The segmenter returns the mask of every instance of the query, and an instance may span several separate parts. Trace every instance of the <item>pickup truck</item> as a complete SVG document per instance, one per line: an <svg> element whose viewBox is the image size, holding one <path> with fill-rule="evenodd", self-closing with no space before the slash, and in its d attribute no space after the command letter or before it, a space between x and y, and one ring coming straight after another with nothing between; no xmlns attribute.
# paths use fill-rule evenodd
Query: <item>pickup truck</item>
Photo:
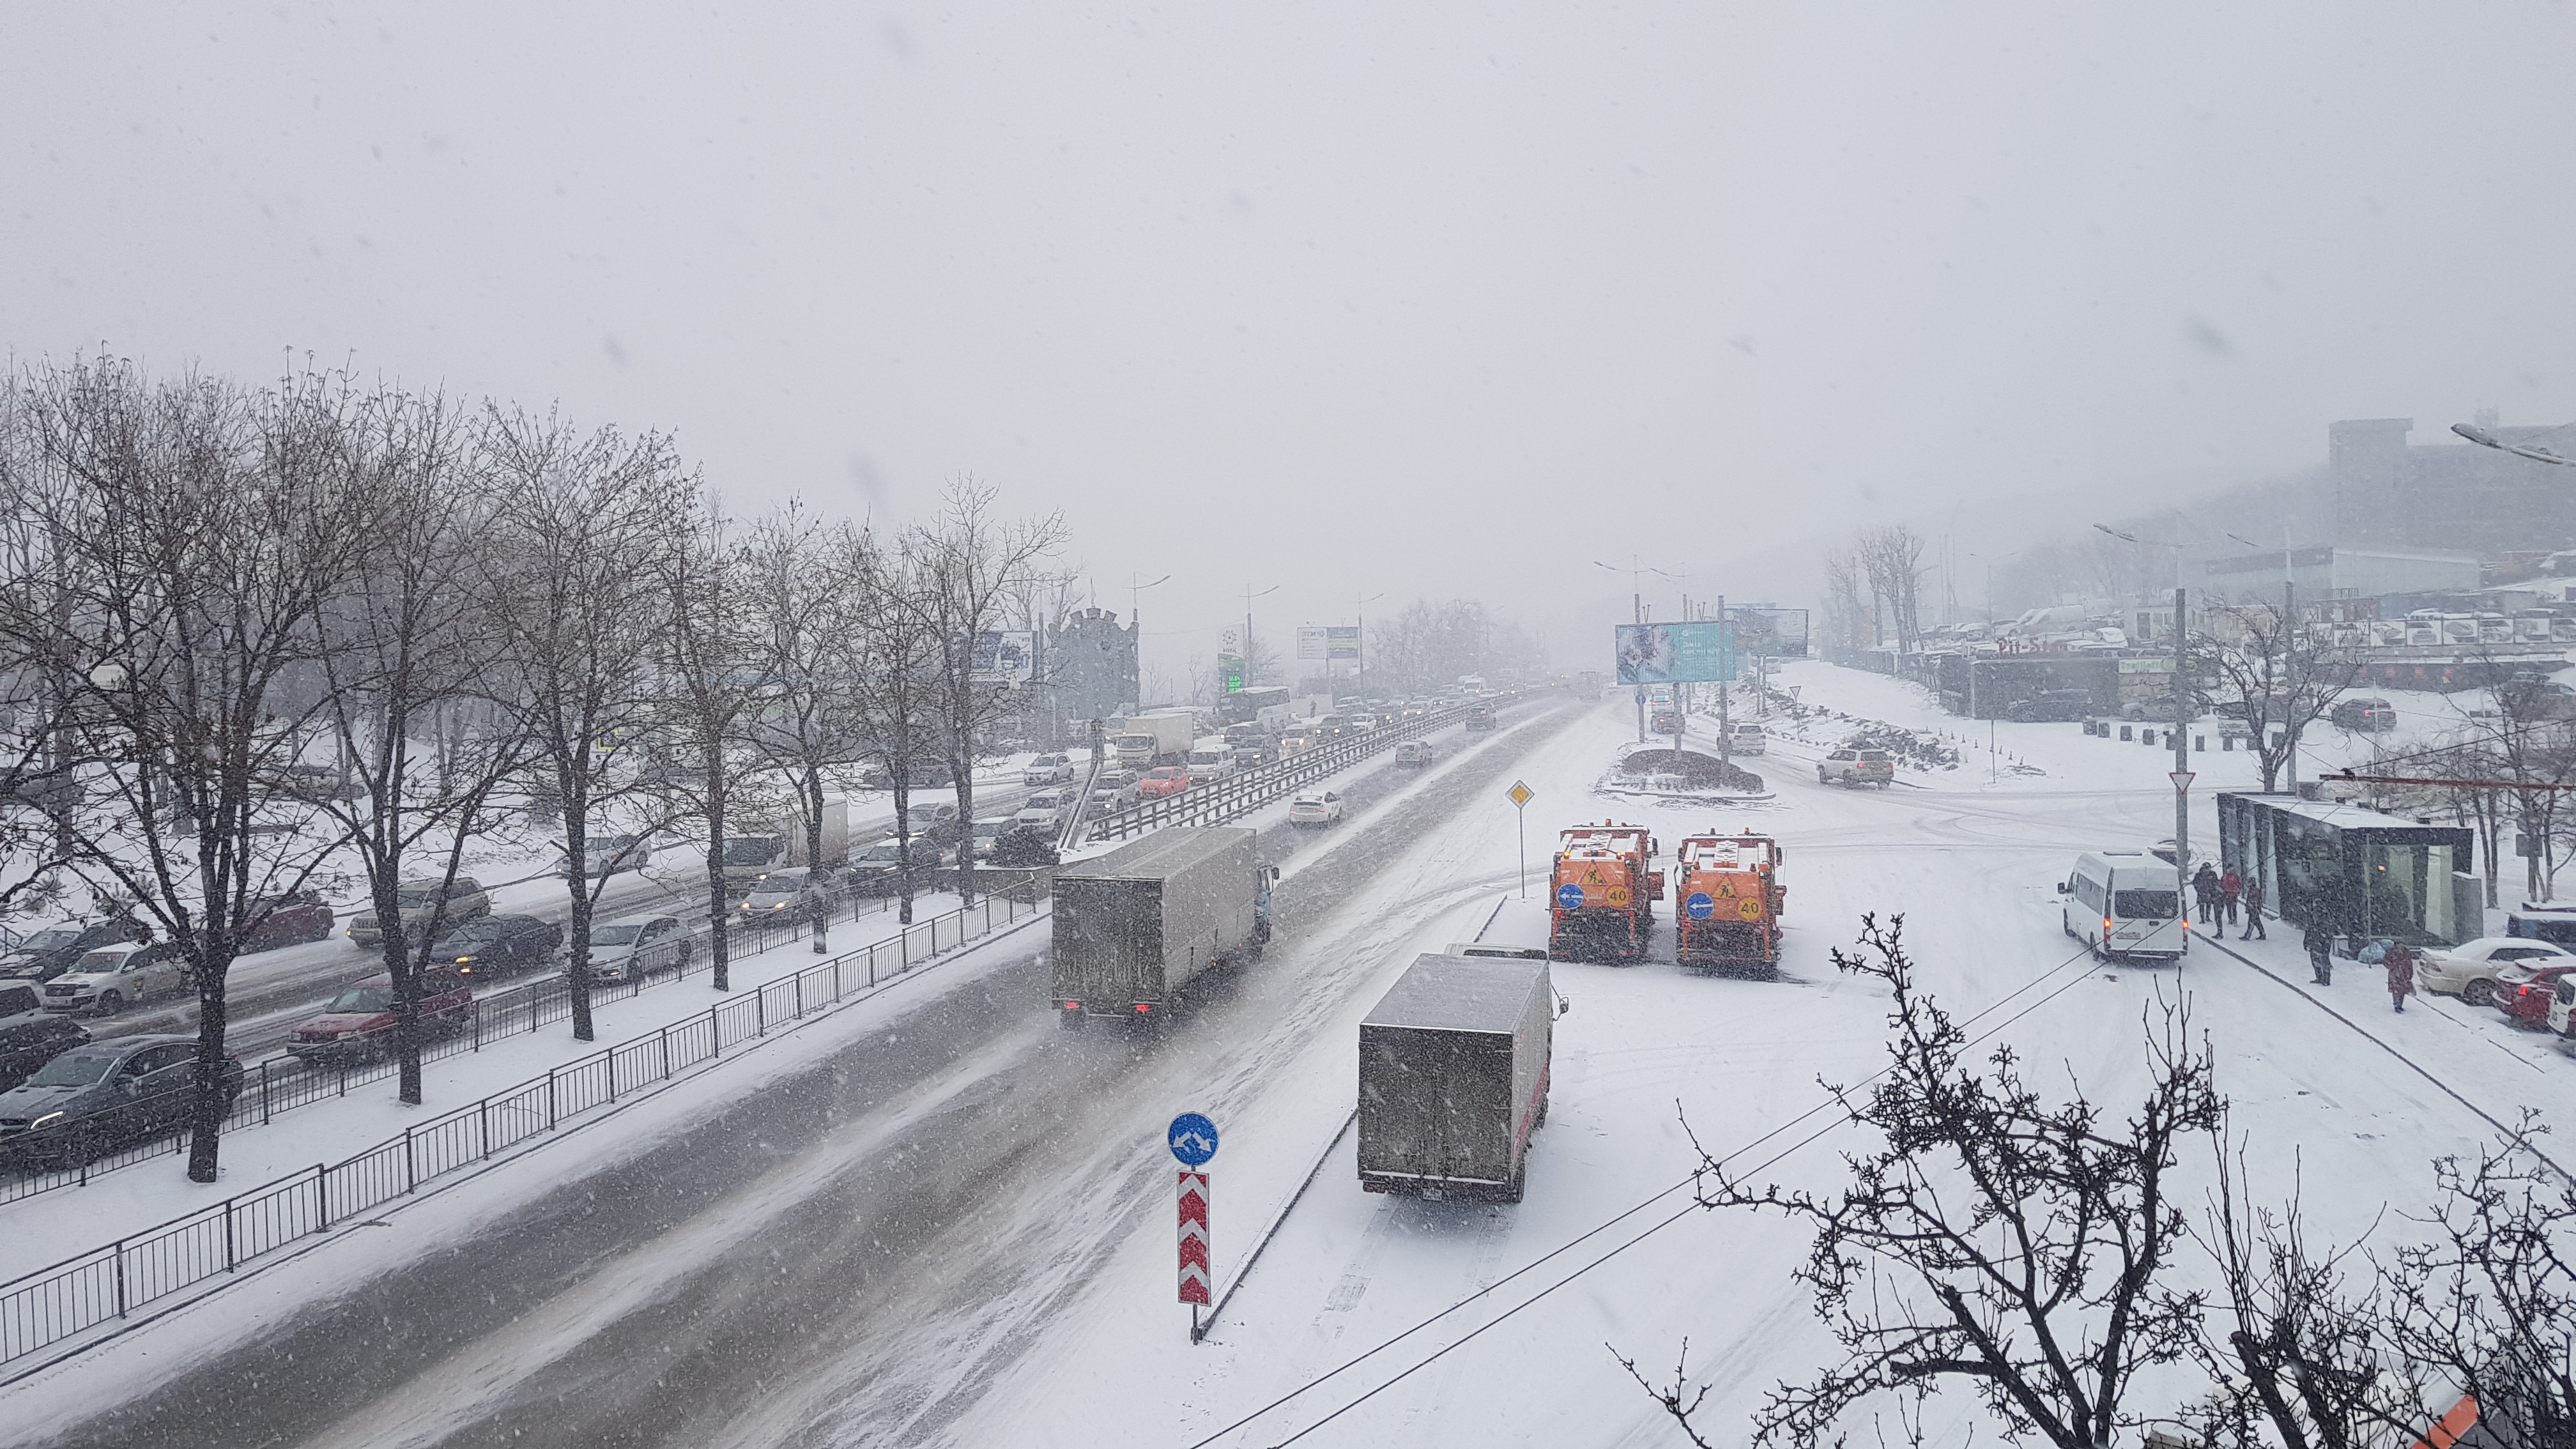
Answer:
<svg viewBox="0 0 2576 1449"><path fill-rule="evenodd" d="M1820 783L1853 787L1875 785L1881 788L1891 787L1894 781L1894 760L1889 751L1875 749L1849 748L1832 751L1818 765L1818 779Z"/></svg>

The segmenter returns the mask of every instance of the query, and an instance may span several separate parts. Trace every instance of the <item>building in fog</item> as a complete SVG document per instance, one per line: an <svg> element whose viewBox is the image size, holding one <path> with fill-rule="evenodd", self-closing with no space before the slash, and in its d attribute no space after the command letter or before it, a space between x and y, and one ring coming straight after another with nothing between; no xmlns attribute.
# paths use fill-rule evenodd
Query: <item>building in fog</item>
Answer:
<svg viewBox="0 0 2576 1449"><path fill-rule="evenodd" d="M2518 550L2576 547L2576 486L2570 470L2464 442L2409 444L2413 419L2349 419L2329 424L2327 463L2337 544L2352 548L2385 547L2463 551L2487 557ZM2506 443L2542 439L2552 428L2499 426L2488 412L2477 420Z"/></svg>
<svg viewBox="0 0 2576 1449"><path fill-rule="evenodd" d="M1092 607L1075 613L1048 631L1040 665L1050 701L1050 741L1069 744L1084 734L1083 722L1111 716L1139 699L1138 627L1118 624L1114 612Z"/></svg>
<svg viewBox="0 0 2576 1449"><path fill-rule="evenodd" d="M2475 590L2481 585L2478 555L2463 551L2393 547L2310 547L2287 550L2286 575L2301 602ZM2212 598L2229 603L2278 603L2285 578L2285 553L2278 550L2213 558L2203 564L2204 587Z"/></svg>

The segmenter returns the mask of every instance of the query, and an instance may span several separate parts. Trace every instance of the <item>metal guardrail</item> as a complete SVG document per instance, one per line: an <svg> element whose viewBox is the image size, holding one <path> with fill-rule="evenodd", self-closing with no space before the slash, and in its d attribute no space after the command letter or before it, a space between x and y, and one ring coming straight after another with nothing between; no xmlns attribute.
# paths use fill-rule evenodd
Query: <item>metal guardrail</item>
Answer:
<svg viewBox="0 0 2576 1449"><path fill-rule="evenodd" d="M341 1064L307 1063L284 1051L246 1065L243 1085L224 1124L224 1131L268 1123L278 1114L307 1104L346 1096L350 1088L397 1074L401 1062L388 1052ZM553 976L475 998L469 1017L451 1032L432 1034L420 1046L424 1063L482 1049L484 1042L533 1031L571 1015L573 993L566 977ZM189 1130L181 1126L114 1150L55 1167L15 1166L0 1170L0 1206L56 1189L83 1186L106 1173L186 1152ZM713 933L705 921L697 921L678 965L646 972L640 979L591 982L593 1003L628 999L646 988L711 968L706 947ZM757 917L729 922L729 954L752 955L807 935L809 924L800 913L787 912L788 919ZM10 1145L13 1155L28 1159L45 1156L43 1141L32 1135ZM895 897L884 897L851 912L852 921L893 908Z"/></svg>
<svg viewBox="0 0 2576 1449"><path fill-rule="evenodd" d="M721 1002L694 1017L609 1047L420 1124L337 1163L322 1163L0 1285L0 1364L35 1354L317 1234L595 1111L792 1021L833 1008L980 936L1045 912L1046 906L1001 895L908 927L898 934Z"/></svg>
<svg viewBox="0 0 2576 1449"><path fill-rule="evenodd" d="M1270 803L1304 785L1399 744L1463 721L1476 706L1460 706L1387 722L1371 730L1342 735L1276 761L1091 819L1089 837L1122 839L1165 826L1213 824Z"/></svg>

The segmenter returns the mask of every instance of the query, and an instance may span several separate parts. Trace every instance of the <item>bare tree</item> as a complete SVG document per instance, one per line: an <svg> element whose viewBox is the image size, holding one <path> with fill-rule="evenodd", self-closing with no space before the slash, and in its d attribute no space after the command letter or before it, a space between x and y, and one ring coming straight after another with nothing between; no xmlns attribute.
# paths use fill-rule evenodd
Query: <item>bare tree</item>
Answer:
<svg viewBox="0 0 2576 1449"><path fill-rule="evenodd" d="M2272 791L2304 729L2326 714L2360 675L2359 660L2266 604L2226 606L2209 611L2206 628L2191 633L2186 644L2186 664L2215 714L2242 724L2251 737L2265 792Z"/></svg>
<svg viewBox="0 0 2576 1449"><path fill-rule="evenodd" d="M859 573L872 551L863 531L847 525L821 530L799 505L792 503L755 526L744 553L743 607L754 616L747 629L759 687L757 719L748 732L756 749L784 778L796 801L794 826L802 832L808 865L823 867L823 819L833 772L864 758L867 740L862 687L851 658L852 642L871 627L863 613L865 593Z"/></svg>
<svg viewBox="0 0 2576 1449"><path fill-rule="evenodd" d="M200 1009L188 1172L194 1182L216 1180L221 1127L238 1080L225 1054L229 969L277 900L301 889L342 838L290 769L319 734L320 699L296 686L316 647L312 621L351 537L367 522L363 496L332 447L346 392L336 378L302 374L259 396L198 376L153 383L126 364L102 362L36 372L22 382L11 520L16 558L41 558L47 590L14 589L0 630L43 677L78 685L62 722L87 800L59 816L78 872L97 890L113 894L184 960Z"/></svg>
<svg viewBox="0 0 2576 1449"><path fill-rule="evenodd" d="M959 832L958 888L962 904L973 904L972 839L974 765L994 722L1024 712L1026 695L978 666L991 655L988 637L1012 617L1007 609L1019 593L1049 575L1048 562L1061 551L1068 532L1060 513L1025 520L998 517L994 489L963 479L946 489L941 513L931 525L914 530L906 541L918 571L920 620L926 631L935 709L958 808Z"/></svg>
<svg viewBox="0 0 2576 1449"><path fill-rule="evenodd" d="M911 795L922 766L945 755L938 743L937 651L925 626L927 584L908 549L885 550L866 530L845 526L832 537L853 605L855 626L840 636L839 672L853 684L863 723L861 747L887 774L895 805L899 921L911 924L917 885L910 820Z"/></svg>
<svg viewBox="0 0 2576 1449"><path fill-rule="evenodd" d="M1928 543L1906 525L1898 524L1862 530L1857 541L1858 561L1873 598L1873 633L1878 613L1883 611L1894 631L1899 652L1912 652L1920 636L1920 590L1929 571L1922 561Z"/></svg>
<svg viewBox="0 0 2576 1449"><path fill-rule="evenodd" d="M2167 1186L2180 1143L2223 1125L2209 1054L2186 1046L2187 1022L2175 1011L2148 1038L2154 1080L2144 1101L2122 1122L2078 1095L2053 1104L2025 1084L2017 1054L2000 1046L1974 1061L1967 1032L1916 986L1898 922L1864 921L1860 952L1835 952L1837 968L1885 983L1894 993L1888 1067L1865 1093L1829 1087L1848 1122L1868 1135L1872 1145L1846 1154L1852 1185L1833 1194L1746 1185L1702 1152L1703 1207L1770 1210L1811 1224L1816 1239L1801 1276L1843 1349L1843 1361L1808 1383L1776 1387L1756 1417L1754 1442L1812 1445L1825 1440L1848 1411L1881 1392L1917 1407L1946 1383L1969 1387L2010 1438L2035 1436L2062 1449L2104 1449L2142 1420L2126 1403L2136 1373L2186 1356L2199 1322L2200 1298L2167 1290L2164 1277L2188 1227ZM1689 1427L1678 1384L1666 1409Z"/></svg>
<svg viewBox="0 0 2576 1449"><path fill-rule="evenodd" d="M733 899L724 874L729 813L739 791L731 755L754 729L757 709L770 697L751 587L749 552L728 538L727 521L713 495L701 490L655 557L671 625L663 639L665 671L672 684L670 737L692 765L684 777L667 781L703 824L707 842L704 864L712 989L729 992L729 933Z"/></svg>
<svg viewBox="0 0 2576 1449"><path fill-rule="evenodd" d="M611 806L647 804L646 746L666 712L653 674L666 657L667 599L654 570L665 541L682 529L697 488L660 435L626 439L610 429L584 436L558 416L495 411L487 419L484 487L493 504L494 528L487 559L486 590L506 666L495 674L495 698L523 732L548 808L559 814L571 918L567 938L574 1037L593 1040L588 946L593 909L610 871L590 872L592 826ZM628 819L638 832L659 820Z"/></svg>
<svg viewBox="0 0 2576 1449"><path fill-rule="evenodd" d="M488 524L489 504L469 487L474 434L468 417L439 398L381 394L352 399L337 423L341 463L369 500L365 526L354 530L315 621L323 711L343 773L317 797L345 832L361 866L393 991L400 1100L422 1101L420 981L445 919L447 888L459 874L468 842L488 825L495 793L521 764L521 737L497 714L443 752L422 753L417 742L439 727L444 711L469 698L495 654L475 578L474 552ZM429 919L407 930L405 889L417 880L434 881ZM425 852L434 864L424 876L414 863Z"/></svg>
<svg viewBox="0 0 2576 1449"><path fill-rule="evenodd" d="M1863 595L1863 572L1858 557L1849 550L1832 550L1825 555L1824 564L1827 582L1827 604L1836 642L1844 647L1859 648L1875 642L1875 624Z"/></svg>

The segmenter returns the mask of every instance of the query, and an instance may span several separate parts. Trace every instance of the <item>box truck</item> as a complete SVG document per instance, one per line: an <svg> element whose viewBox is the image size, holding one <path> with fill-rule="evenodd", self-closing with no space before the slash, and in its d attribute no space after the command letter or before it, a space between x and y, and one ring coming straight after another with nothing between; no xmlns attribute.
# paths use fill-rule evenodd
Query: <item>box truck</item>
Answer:
<svg viewBox="0 0 2576 1449"><path fill-rule="evenodd" d="M1051 1000L1061 1027L1078 1030L1091 1016L1157 1022L1173 1012L1190 981L1221 961L1256 958L1270 934L1270 890L1278 871L1258 858L1256 831L1238 827L1169 827L1097 858L1063 867L1053 877Z"/></svg>
<svg viewBox="0 0 2576 1449"><path fill-rule="evenodd" d="M1515 1202L1523 1197L1529 1139L1546 1118L1555 1000L1545 959L1427 954L1420 956L1363 1020L1360 1029L1357 1163L1362 1188L1372 1192Z"/></svg>

